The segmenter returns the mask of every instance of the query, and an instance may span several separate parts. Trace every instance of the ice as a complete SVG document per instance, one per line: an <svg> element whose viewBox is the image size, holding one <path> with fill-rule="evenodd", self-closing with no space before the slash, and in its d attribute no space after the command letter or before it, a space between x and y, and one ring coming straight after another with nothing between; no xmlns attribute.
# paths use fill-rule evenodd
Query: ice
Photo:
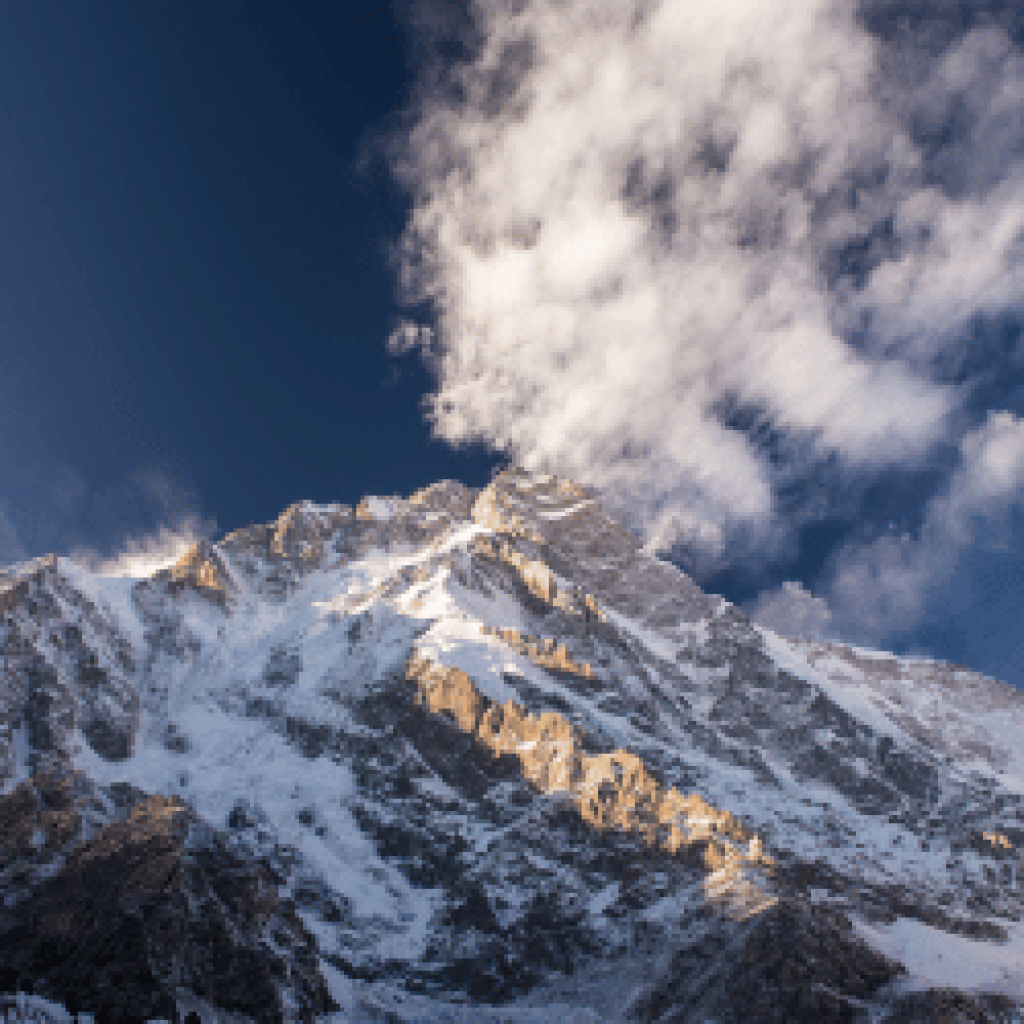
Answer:
<svg viewBox="0 0 1024 1024"><path fill-rule="evenodd" d="M85 746L77 764L103 786L124 780L146 791L176 794L206 822L223 829L232 810L239 802L258 805L279 843L299 850L305 868L351 899L356 916L390 922L396 931L388 936L389 955L415 957L421 953L436 894L431 890L413 888L402 875L380 859L371 840L363 833L347 807L355 790L349 768L323 756L311 761L260 721L230 715L214 707L192 704L179 723L194 746L187 755L173 754L158 743L143 744L131 760L114 764L102 761ZM300 812L309 818L311 825L301 823Z"/></svg>
<svg viewBox="0 0 1024 1024"><path fill-rule="evenodd" d="M588 904L588 911L591 916L602 915L608 908L612 906L619 897L622 885L617 881L604 887L592 896Z"/></svg>
<svg viewBox="0 0 1024 1024"><path fill-rule="evenodd" d="M416 777L413 781L419 790L442 801L457 803L461 801L461 796L441 779L436 776Z"/></svg>
<svg viewBox="0 0 1024 1024"><path fill-rule="evenodd" d="M140 685L164 698L144 701L140 728L129 760L106 763L77 735L75 764L102 785L122 780L154 793L177 794L207 823L223 830L238 803L251 805L276 842L297 852L301 873L321 879L350 902L355 926L373 937L367 955L414 961L423 954L446 897L442 890L416 888L378 849L362 816L369 802L347 753L306 753L292 735L294 722L338 736L380 738L357 701L394 673L414 650L448 667L465 670L482 696L500 705L511 700L561 708L584 732L648 756L716 806L733 812L782 851L833 866L859 880L938 890L950 886L949 843L932 842L888 814L861 813L829 780L803 777L777 744L757 748L779 788L708 744L704 729L735 746L715 720L715 707L729 681L730 666L707 668L697 656L709 633L707 619L658 630L610 608L602 609L618 637L603 629L577 639L594 671L593 686L562 681L493 634L498 628L547 636L557 620L488 581L489 564L473 572L472 540L493 531L465 522L419 550L403 543L376 548L345 563L296 572L286 599L265 600L241 572L227 611L187 590L167 603L202 650L140 659ZM971 768L1005 788L1024 792L1024 704L971 703L971 680L956 697L935 688L907 686L900 703L874 678L894 656L854 649L872 664L866 668L827 653L813 663L799 645L758 627L765 653L781 668L811 683L856 719L907 748L931 745L900 722L933 720L949 742L984 738L997 753L993 760L962 758L939 775L947 791ZM944 984L1021 996L1024 934L1018 926L1006 945L969 940L905 918L890 926L860 924L870 941L905 963L918 985ZM351 980L324 960L324 973L342 1008L335 1020L358 1018L369 998L411 1020L598 1020L578 1002L548 990L546 1001L486 1010L459 1007ZM513 826L474 819L470 800L433 773L423 757L412 797L439 830L456 830L482 866L494 859L493 891L529 893L493 853ZM131 595L141 576L103 574L68 565L68 578L111 615L140 656L146 653L144 630ZM697 894L685 886L641 911L652 928L680 919ZM584 894L592 919L606 922L622 890L606 877ZM304 910L302 916L328 958L342 941L342 927ZM264 668L285 651L297 654L286 684L269 685ZM400 509L397 499L366 498L367 513L384 524ZM808 725L798 742L829 747L836 736ZM654 708L655 721L620 709L634 698ZM24 735L14 732L18 778L26 772ZM556 871L526 850L518 859L539 874ZM561 519L593 503L589 500L537 515ZM843 766L866 774L877 766L851 754ZM511 898L498 914L507 925L523 910ZM960 860L965 871L982 873L981 857L967 853ZM381 820L399 824L395 805L380 804ZM164 741L170 723L184 742L169 750ZM572 580L552 574L560 593L572 589ZM251 710L257 697L273 711Z"/></svg>
<svg viewBox="0 0 1024 1024"><path fill-rule="evenodd" d="M30 772L28 766L28 757L30 750L28 739L28 729L23 725L19 725L12 730L12 747L14 772L0 791L3 795L9 794L23 781L30 777Z"/></svg>
<svg viewBox="0 0 1024 1024"><path fill-rule="evenodd" d="M94 1018L90 1013L71 1014L61 1005L39 996L22 993L8 996L0 996L0 1010L3 1014L2 1020L20 1024L93 1024Z"/></svg>
<svg viewBox="0 0 1024 1024"><path fill-rule="evenodd" d="M999 770L998 778L1001 785L1014 792L1024 795L1024 710L1016 709L1011 711L978 715L978 724L990 741L1001 749L1007 757L1008 764Z"/></svg>
<svg viewBox="0 0 1024 1024"><path fill-rule="evenodd" d="M612 624L622 631L629 633L641 641L646 649L663 660L670 661L674 660L681 646L678 642L672 641L661 634L642 625L638 621L605 607L603 612Z"/></svg>

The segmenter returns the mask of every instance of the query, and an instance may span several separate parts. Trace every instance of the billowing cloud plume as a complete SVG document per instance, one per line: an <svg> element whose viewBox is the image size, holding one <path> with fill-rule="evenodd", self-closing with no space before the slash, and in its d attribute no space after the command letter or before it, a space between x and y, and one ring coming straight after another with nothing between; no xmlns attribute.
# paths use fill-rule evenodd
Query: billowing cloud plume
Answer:
<svg viewBox="0 0 1024 1024"><path fill-rule="evenodd" d="M838 630L833 624L834 616L826 600L811 593L797 581L785 581L778 590L762 593L746 610L753 620L784 636L806 639L820 639L837 638Z"/></svg>
<svg viewBox="0 0 1024 1024"><path fill-rule="evenodd" d="M116 488L107 494L101 504L112 522L143 522L119 533L114 542L103 547L77 546L71 556L81 564L102 575L147 577L177 561L194 544L213 535L216 524L200 516L198 499L191 491L162 469L148 469L133 472ZM135 514L132 518L119 512L126 507L133 507Z"/></svg>
<svg viewBox="0 0 1024 1024"><path fill-rule="evenodd" d="M471 26L440 25L463 36L465 60L427 63L408 123L387 141L392 168L415 202L396 256L404 302L426 314L401 325L390 342L394 351L419 350L438 375L427 409L438 436L456 444L482 439L529 468L566 474L600 489L607 507L643 535L650 550L676 553L705 578L740 561L767 566L793 558L799 528L841 514L819 481L830 474L844 480L843 515L880 473L928 468L939 446L963 449L963 469L928 515L938 534L961 546L972 533L961 513L999 475L996 467L976 478L970 464L1005 425L994 419L978 435L977 395L993 369L979 355L979 324L1024 316L1024 67L1017 16L997 4L935 6L931 21L896 18L899 4L845 0L736 0L710 5L677 0L475 1ZM936 569L937 543L889 538L838 563L830 593L848 616L866 621L877 612L857 603L867 563L888 564L908 588ZM917 614L892 577L881 582L904 619ZM804 609L822 629L826 611L813 602ZM1021 369L1017 340L1006 359Z"/></svg>

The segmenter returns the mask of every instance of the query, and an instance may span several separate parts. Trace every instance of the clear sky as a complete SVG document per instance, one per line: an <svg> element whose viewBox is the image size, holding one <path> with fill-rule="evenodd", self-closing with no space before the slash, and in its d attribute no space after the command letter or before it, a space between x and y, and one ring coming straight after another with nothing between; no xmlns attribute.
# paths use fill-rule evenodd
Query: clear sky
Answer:
<svg viewBox="0 0 1024 1024"><path fill-rule="evenodd" d="M166 530L218 533L273 518L295 499L354 502L366 493L403 494L445 476L479 487L507 457L586 482L655 550L778 630L937 655L1024 685L1024 534L1020 512L1024 472L1024 16L1020 3L881 0L730 0L716 5L669 0L346 3L14 1L0 16L0 564L52 550L109 553Z"/></svg>
<svg viewBox="0 0 1024 1024"><path fill-rule="evenodd" d="M430 437L418 405L430 379L413 359L398 368L383 347L396 313L385 245L403 225L403 203L384 175L357 173L358 143L401 103L408 73L388 5L267 2L16 2L0 13L0 353L0 487L19 545L33 554L76 544L107 546L190 510L226 529L272 519L298 498L355 502L364 493L403 493L447 475L485 483L493 458L460 454Z"/></svg>

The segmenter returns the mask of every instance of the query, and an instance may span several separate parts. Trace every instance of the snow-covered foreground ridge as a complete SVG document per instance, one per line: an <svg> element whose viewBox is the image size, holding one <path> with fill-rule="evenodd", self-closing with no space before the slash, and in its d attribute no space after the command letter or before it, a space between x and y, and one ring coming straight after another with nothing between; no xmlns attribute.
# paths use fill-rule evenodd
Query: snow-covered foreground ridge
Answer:
<svg viewBox="0 0 1024 1024"><path fill-rule="evenodd" d="M374 1020L930 1020L948 1012L1009 1021L1024 993L1020 851L1024 842L1024 698L1010 687L950 665L774 636L674 568L643 553L639 541L603 514L595 495L564 479L508 471L479 492L446 480L406 498L365 498L358 506L295 504L276 521L197 545L175 564L144 578L106 576L52 556L0 575L0 885L0 988L111 1020Z"/></svg>

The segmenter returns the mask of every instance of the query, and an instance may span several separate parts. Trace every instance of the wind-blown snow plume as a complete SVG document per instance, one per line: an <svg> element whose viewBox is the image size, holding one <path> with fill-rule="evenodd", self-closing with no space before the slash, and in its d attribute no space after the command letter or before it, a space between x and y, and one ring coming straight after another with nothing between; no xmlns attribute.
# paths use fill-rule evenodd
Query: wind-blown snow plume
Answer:
<svg viewBox="0 0 1024 1024"><path fill-rule="evenodd" d="M938 445L962 447L965 462L933 509L951 545L970 543L970 531L951 529L958 494L994 488L1010 503L998 465L972 465L971 437L988 410L976 407L993 373L1020 372L1019 319L1024 310L1024 59L1020 46L1024 17L993 3L942 5L897 24L902 5L831 0L738 0L707 6L679 0L634 0L628 3L476 0L463 63L427 62L410 124L388 141L393 170L415 199L397 254L405 302L432 311L431 323L402 323L391 338L392 351L420 350L438 374L428 407L437 435L455 444L482 439L532 469L562 473L600 489L607 508L643 534L651 550L679 552L704 577L741 560L766 566L793 557L800 526L853 512L822 497L821 477L839 477L856 499L882 471L930 468ZM840 566L831 594L847 618L860 616L857 574ZM1009 324L1011 345L993 353L984 325Z"/></svg>
<svg viewBox="0 0 1024 1024"><path fill-rule="evenodd" d="M41 463L27 466L29 485L11 488L16 500L0 499L0 567L50 553L66 555L82 567L102 575L145 577L175 562L196 542L215 535L216 521L202 513L201 504L193 489L162 467L135 470L106 488L88 484L70 465Z"/></svg>
<svg viewBox="0 0 1024 1024"><path fill-rule="evenodd" d="M173 527L162 525L153 533L145 536L127 538L120 551L107 558L84 550L73 552L73 559L89 570L103 576L148 578L157 572L174 564L194 545L209 533L197 521L189 519Z"/></svg>

